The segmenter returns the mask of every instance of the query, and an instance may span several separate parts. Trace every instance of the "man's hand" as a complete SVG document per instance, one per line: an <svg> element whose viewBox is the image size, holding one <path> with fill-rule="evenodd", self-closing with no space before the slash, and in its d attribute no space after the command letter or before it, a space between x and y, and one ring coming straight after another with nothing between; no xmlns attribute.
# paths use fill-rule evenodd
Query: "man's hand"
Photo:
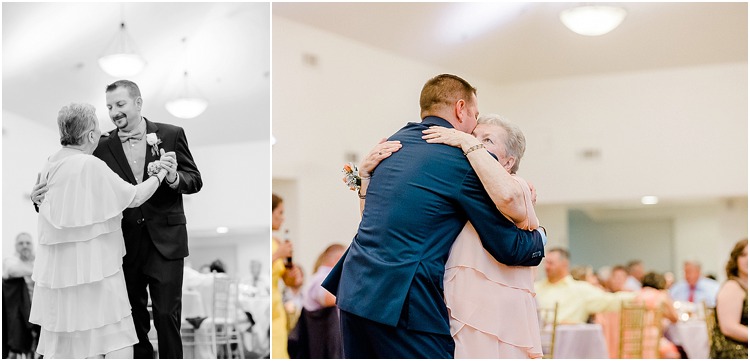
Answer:
<svg viewBox="0 0 750 361"><path fill-rule="evenodd" d="M177 164L176 153L173 151L167 152L166 153L164 149L160 149L161 156L160 163L163 169L167 170L167 175L166 179L168 183L172 183L176 181L177 175Z"/></svg>
<svg viewBox="0 0 750 361"><path fill-rule="evenodd" d="M41 173L38 173L38 175L36 183L32 190L30 198L35 205L40 205L44 199L45 195L48 190L47 184L46 180L41 181Z"/></svg>

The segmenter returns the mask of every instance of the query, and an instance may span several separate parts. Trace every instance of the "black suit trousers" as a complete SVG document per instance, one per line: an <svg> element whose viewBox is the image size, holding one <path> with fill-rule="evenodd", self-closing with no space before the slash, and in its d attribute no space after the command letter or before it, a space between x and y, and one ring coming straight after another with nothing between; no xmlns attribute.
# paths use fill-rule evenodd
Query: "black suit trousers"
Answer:
<svg viewBox="0 0 750 361"><path fill-rule="evenodd" d="M385 359L450 359L454 358L455 343L450 335L446 335L410 330L400 327L393 327L366 319L344 311L340 310L340 318L344 350L344 358L351 359L372 358Z"/></svg>
<svg viewBox="0 0 750 361"><path fill-rule="evenodd" d="M181 322L181 305L184 259L173 260L166 259L155 247L146 227L144 223L139 225L141 237L137 240L129 239L125 242L138 242L130 245L129 252L123 259L123 269L129 298L133 312L133 318L139 342L134 347L134 358L153 358L153 348L148 337L151 318L147 306L149 293L152 301L153 322L157 331L159 358L182 359L183 353L180 330Z"/></svg>

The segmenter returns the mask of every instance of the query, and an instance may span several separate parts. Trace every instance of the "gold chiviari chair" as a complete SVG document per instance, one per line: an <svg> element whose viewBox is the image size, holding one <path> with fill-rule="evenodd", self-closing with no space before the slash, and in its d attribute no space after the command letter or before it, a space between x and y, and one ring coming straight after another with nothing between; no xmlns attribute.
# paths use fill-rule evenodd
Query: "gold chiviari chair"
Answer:
<svg viewBox="0 0 750 361"><path fill-rule="evenodd" d="M555 337L557 322L557 317L558 303L555 303L554 307L550 308L543 308L539 307L537 308L541 337L541 343L543 355L543 358L548 359L552 359L554 354Z"/></svg>
<svg viewBox="0 0 750 361"><path fill-rule="evenodd" d="M619 359L636 358L643 358L644 347L644 334L646 315L646 308L642 303L626 301L622 303L620 322Z"/></svg>
<svg viewBox="0 0 750 361"><path fill-rule="evenodd" d="M716 325L716 316L715 311L716 311L715 307L710 307L703 301L703 308L704 312L703 312L706 325L707 331L709 350L713 347L712 342L712 336L713 330Z"/></svg>

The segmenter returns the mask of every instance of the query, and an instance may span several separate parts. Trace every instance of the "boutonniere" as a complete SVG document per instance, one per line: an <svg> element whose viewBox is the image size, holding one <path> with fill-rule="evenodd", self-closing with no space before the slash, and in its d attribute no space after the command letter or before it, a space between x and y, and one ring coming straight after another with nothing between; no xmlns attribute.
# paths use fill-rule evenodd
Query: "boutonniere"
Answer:
<svg viewBox="0 0 750 361"><path fill-rule="evenodd" d="M146 137L147 144L151 146L151 151L153 156L158 157L160 152L159 151L159 147L158 147L162 142L162 140L158 138L156 134L154 133L148 133L147 132Z"/></svg>
<svg viewBox="0 0 750 361"><path fill-rule="evenodd" d="M342 170L345 175L342 180L348 186L350 190L359 190L361 186L361 177L359 176L359 172L357 166L350 162L350 163L345 164Z"/></svg>

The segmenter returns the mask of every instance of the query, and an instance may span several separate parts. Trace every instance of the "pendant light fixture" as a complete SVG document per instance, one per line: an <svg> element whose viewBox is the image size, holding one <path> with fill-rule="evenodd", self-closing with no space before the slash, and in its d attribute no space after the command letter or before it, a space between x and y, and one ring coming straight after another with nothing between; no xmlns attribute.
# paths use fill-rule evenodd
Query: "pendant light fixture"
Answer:
<svg viewBox="0 0 750 361"><path fill-rule="evenodd" d="M187 70L187 61L186 38L182 39L185 57L185 69L182 76L180 90L178 91L176 96L167 101L165 105L168 112L174 116L183 119L189 119L197 117L205 111L208 105L208 103L203 97L199 95L197 90L191 86L190 81L189 74Z"/></svg>
<svg viewBox="0 0 750 361"><path fill-rule="evenodd" d="M98 60L99 66L108 74L114 77L122 78L135 76L142 71L146 63L144 59L138 53L133 40L126 29L124 17L121 17L120 25L117 33L106 49L104 53Z"/></svg>

